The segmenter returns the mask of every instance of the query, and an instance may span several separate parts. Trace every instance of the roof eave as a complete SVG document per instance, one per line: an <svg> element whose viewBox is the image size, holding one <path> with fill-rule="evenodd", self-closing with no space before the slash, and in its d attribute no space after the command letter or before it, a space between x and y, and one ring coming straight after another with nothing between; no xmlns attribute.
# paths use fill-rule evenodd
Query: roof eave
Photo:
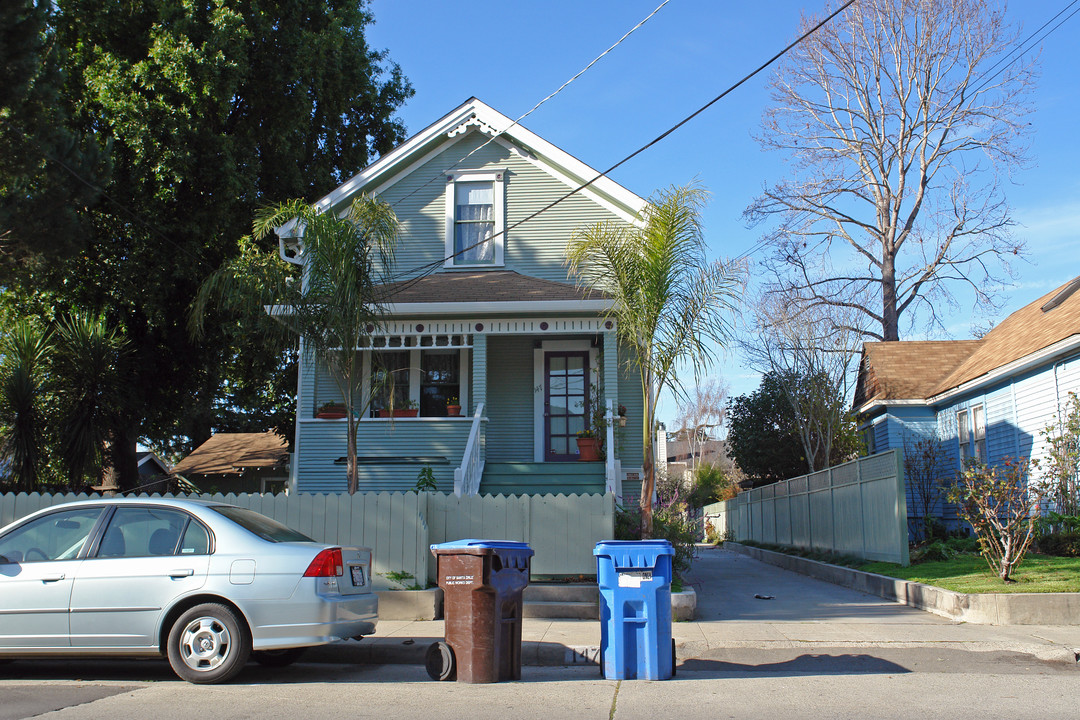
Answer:
<svg viewBox="0 0 1080 720"><path fill-rule="evenodd" d="M510 301L504 302L476 301L410 303L390 303L386 307L390 314L398 316L477 314L500 315L545 312L543 313L585 313L592 314L609 312L613 307L613 300L549 300L547 301Z"/></svg>

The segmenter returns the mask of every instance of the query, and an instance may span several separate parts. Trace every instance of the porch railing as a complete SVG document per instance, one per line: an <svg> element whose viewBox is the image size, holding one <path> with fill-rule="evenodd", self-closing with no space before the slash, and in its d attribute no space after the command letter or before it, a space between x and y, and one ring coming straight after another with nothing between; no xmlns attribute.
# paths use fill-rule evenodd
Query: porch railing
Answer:
<svg viewBox="0 0 1080 720"><path fill-rule="evenodd" d="M484 465L484 461L481 454L480 429L483 418L484 403L479 403L474 414L470 432L464 453L461 466L455 469L454 493L457 497L478 495Z"/></svg>
<svg viewBox="0 0 1080 720"><path fill-rule="evenodd" d="M606 455L605 470L606 492L621 496L621 489L618 483L618 474L616 466L614 438L614 424L616 419L613 413L612 400L606 399L606 435L605 439Z"/></svg>

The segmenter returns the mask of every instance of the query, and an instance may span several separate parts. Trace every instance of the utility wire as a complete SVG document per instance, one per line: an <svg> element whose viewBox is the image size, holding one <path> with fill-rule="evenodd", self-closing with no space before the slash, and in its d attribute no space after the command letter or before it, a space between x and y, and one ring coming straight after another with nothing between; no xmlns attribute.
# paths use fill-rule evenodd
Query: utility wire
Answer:
<svg viewBox="0 0 1080 720"><path fill-rule="evenodd" d="M770 66L854 3L856 0L849 0L840 7L797 38L756 68L708 102L655 138L587 181L525 217L482 241L461 249L444 258L427 263L395 275L399 277L416 272L421 272L419 276L403 283L394 291L400 291L429 275L453 258L507 233L542 214L593 184L630 160L660 142L723 98Z"/></svg>

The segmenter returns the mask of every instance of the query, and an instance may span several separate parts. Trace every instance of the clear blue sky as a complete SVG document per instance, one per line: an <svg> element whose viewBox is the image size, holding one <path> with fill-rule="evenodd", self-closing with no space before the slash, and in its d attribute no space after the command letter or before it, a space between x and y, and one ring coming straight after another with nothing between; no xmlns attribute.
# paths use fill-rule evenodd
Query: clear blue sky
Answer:
<svg viewBox="0 0 1080 720"><path fill-rule="evenodd" d="M709 0L671 0L660 12L580 78L522 122L529 129L597 169L608 168L713 98L795 38L801 12L820 13L825 2L780 0L738 3ZM411 81L417 93L398 113L412 134L474 95L512 119L521 115L581 69L658 6L662 0L516 0L500 3L461 4L437 0L372 0L376 23L367 36L372 47L386 49ZM1031 117L1031 165L1015 175L1005 189L1030 257L1016 265L1017 281L998 317L988 318L966 306L947 320L951 339L970 338L971 327L996 321L1080 273L1080 143L1080 83L1077 79L1080 14L1045 39L1041 55L1041 78L1033 96L1037 109ZM697 178L713 195L705 216L706 238L715 256L737 256L751 248L760 237L740 216L764 183L777 181L784 172L783 158L762 153L752 138L767 102L767 70L663 141L615 171L611 178L645 198L657 189ZM1030 33L1068 4L1070 0L1013 0L1008 14ZM732 354L715 369L736 395L752 391L759 380ZM669 419L674 409L669 401L662 409L661 419Z"/></svg>

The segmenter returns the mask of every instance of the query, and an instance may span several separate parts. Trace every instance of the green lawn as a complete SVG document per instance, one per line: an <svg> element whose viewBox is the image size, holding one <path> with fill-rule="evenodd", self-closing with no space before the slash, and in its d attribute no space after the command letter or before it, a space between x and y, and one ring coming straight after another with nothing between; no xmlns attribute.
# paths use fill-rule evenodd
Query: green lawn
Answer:
<svg viewBox="0 0 1080 720"><path fill-rule="evenodd" d="M947 561L927 562L904 567L896 564L879 562L860 564L857 569L891 577L913 581L964 593L1021 593L1080 592L1080 558L1055 557L1028 553L1012 576L1016 582L1005 584L991 572L987 563L980 555L961 554Z"/></svg>

